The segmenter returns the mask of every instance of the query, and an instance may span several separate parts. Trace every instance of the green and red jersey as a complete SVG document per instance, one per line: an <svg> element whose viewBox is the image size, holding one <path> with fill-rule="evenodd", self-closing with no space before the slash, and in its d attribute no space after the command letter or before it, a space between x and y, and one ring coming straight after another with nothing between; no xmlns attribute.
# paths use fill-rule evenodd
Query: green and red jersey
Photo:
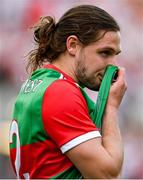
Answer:
<svg viewBox="0 0 143 180"><path fill-rule="evenodd" d="M80 144L90 139L101 136L99 132L92 120L92 113L95 106L94 102L90 99L81 87L69 76L54 66L49 64L43 68L35 71L29 79L24 83L16 100L10 131L10 155L13 167L16 173L18 178L27 178L31 179L36 178L44 178L73 179L81 178L81 174L70 160L66 157L66 152Z"/></svg>

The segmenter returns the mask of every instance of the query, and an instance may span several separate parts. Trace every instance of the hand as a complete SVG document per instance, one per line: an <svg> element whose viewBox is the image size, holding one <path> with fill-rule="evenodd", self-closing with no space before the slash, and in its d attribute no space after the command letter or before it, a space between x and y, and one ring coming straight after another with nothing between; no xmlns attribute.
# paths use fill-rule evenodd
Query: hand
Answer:
<svg viewBox="0 0 143 180"><path fill-rule="evenodd" d="M118 72L118 76L116 80L111 86L109 94L106 108L111 107L118 109L122 100L124 95L127 88L127 85L125 77L125 69L123 68L119 68Z"/></svg>

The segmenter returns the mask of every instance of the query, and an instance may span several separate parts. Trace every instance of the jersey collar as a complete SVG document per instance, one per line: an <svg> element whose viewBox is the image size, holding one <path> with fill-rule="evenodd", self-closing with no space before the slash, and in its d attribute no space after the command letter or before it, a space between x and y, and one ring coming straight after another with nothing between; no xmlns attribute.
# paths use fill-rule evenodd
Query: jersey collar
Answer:
<svg viewBox="0 0 143 180"><path fill-rule="evenodd" d="M75 80L68 75L64 72L52 64L48 64L44 65L44 68L53 69L57 71L63 75L65 79L69 80L75 83L76 83Z"/></svg>

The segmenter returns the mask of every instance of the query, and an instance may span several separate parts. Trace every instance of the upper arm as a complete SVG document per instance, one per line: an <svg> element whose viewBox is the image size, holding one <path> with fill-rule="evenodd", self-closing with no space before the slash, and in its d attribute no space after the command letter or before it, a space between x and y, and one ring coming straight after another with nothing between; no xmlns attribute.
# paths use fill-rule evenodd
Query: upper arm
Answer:
<svg viewBox="0 0 143 180"><path fill-rule="evenodd" d="M79 144L95 137L99 137L100 135L99 131L98 130L95 125L90 118L88 111L88 108L85 100L79 88L75 84L68 82L65 80L58 80L48 87L44 95L42 107L42 114L44 125L44 127L47 133L53 140L61 150L64 153L73 148Z"/></svg>
<svg viewBox="0 0 143 180"><path fill-rule="evenodd" d="M114 172L117 169L112 167L115 165L110 156L107 152L102 145L101 136L98 130L95 125L90 118L87 105L85 100L81 93L79 88L75 85L66 81L62 80L58 80L48 87L44 95L42 107L42 116L45 129L47 133L53 140L61 150L73 163L79 170L85 178L102 178L115 177Z"/></svg>
<svg viewBox="0 0 143 180"><path fill-rule="evenodd" d="M87 141L81 144L66 152L66 154L71 161L72 161L82 174L83 177L86 178L90 179L93 178L98 178L98 179L102 178L106 179L107 178L113 178L117 177L118 173L116 173L120 170L116 169L116 165L114 161L112 160L110 156L106 151L102 145L101 138L99 137L100 138L95 138Z"/></svg>

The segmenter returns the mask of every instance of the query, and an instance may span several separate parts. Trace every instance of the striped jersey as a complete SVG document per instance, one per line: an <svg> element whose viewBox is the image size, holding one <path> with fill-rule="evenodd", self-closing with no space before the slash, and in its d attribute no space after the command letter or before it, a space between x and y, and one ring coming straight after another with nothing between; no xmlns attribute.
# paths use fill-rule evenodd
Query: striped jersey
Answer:
<svg viewBox="0 0 143 180"><path fill-rule="evenodd" d="M35 179L33 178L60 179L77 179L81 177L81 174L71 161L66 157L66 152L84 142L90 139L100 136L100 132L92 120L92 114L95 104L88 96L81 86L78 85L73 79L53 65L49 64L42 68L35 71L28 80L26 80L22 86L15 103L13 115L13 119L11 123L10 132L10 156L13 167L18 178Z"/></svg>

